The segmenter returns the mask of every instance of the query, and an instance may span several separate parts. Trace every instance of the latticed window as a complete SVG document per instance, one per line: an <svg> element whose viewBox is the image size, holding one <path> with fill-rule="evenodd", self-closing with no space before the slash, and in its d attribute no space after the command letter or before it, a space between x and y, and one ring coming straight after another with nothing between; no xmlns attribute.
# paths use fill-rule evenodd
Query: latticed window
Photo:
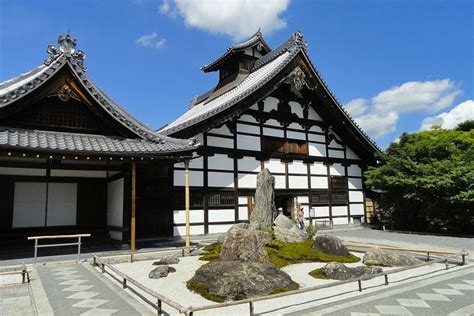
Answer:
<svg viewBox="0 0 474 316"><path fill-rule="evenodd" d="M233 207L235 205L234 196L234 192L216 192L214 193L210 193L208 196L208 205L209 207L218 206L229 206Z"/></svg>
<svg viewBox="0 0 474 316"><path fill-rule="evenodd" d="M340 176L331 176L331 188L332 190L331 195L331 199L332 205L347 205L348 203L348 198L347 181L346 177Z"/></svg>
<svg viewBox="0 0 474 316"><path fill-rule="evenodd" d="M329 191L327 190L312 190L311 195L311 204L314 205L329 205Z"/></svg>
<svg viewBox="0 0 474 316"><path fill-rule="evenodd" d="M200 207L204 207L204 193L201 191L195 190L191 190L190 193L190 207L195 208ZM174 194L174 208L177 209L184 209L185 207L185 192L183 191L175 191Z"/></svg>

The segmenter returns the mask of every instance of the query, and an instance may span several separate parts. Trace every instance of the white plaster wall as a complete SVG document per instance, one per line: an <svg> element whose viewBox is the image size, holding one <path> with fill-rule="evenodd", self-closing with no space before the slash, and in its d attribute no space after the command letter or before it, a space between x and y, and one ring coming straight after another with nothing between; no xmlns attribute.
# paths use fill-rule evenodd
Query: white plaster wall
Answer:
<svg viewBox="0 0 474 316"><path fill-rule="evenodd" d="M238 170L240 171L244 171L259 172L261 168L260 165L260 161L255 159L254 157L243 157L242 159L238 159Z"/></svg>
<svg viewBox="0 0 474 316"><path fill-rule="evenodd" d="M210 223L217 222L224 222L235 221L235 210L233 209L209 209L208 212L208 218Z"/></svg>
<svg viewBox="0 0 474 316"><path fill-rule="evenodd" d="M123 211L124 189L124 179L122 178L109 182L107 185L107 225L121 227L123 226ZM122 232L112 231L109 232L112 239L116 239L121 240L123 236L122 237Z"/></svg>
<svg viewBox="0 0 474 316"><path fill-rule="evenodd" d="M223 233L228 231L233 225L231 224L222 224L220 225L209 225L208 229L210 234L215 233Z"/></svg>
<svg viewBox="0 0 474 316"><path fill-rule="evenodd" d="M49 183L48 188L48 205L47 226L69 226L76 225L77 209L77 183Z"/></svg>
<svg viewBox="0 0 474 316"><path fill-rule="evenodd" d="M248 220L248 210L247 206L240 206L239 209L239 220Z"/></svg>
<svg viewBox="0 0 474 316"><path fill-rule="evenodd" d="M340 218L333 218L333 225L347 225L349 222L349 218L347 217L342 217Z"/></svg>
<svg viewBox="0 0 474 316"><path fill-rule="evenodd" d="M264 162L264 167L268 169L271 173L285 173L285 163L281 161L278 159L269 159L269 160Z"/></svg>
<svg viewBox="0 0 474 316"><path fill-rule="evenodd" d="M267 120L264 124L264 126L268 125L269 126L274 126L279 128L280 129L282 128L281 125L277 120L273 119L271 119Z"/></svg>
<svg viewBox="0 0 474 316"><path fill-rule="evenodd" d="M238 184L239 188L256 188L257 175L255 174L243 174L239 173L238 176Z"/></svg>
<svg viewBox="0 0 474 316"><path fill-rule="evenodd" d="M304 131L301 125L298 123L292 122L294 123L290 123L288 126L288 128L292 129L301 130L303 133Z"/></svg>
<svg viewBox="0 0 474 316"><path fill-rule="evenodd" d="M348 176L359 177L361 177L362 174L361 169L358 165L350 165L348 168Z"/></svg>
<svg viewBox="0 0 474 316"><path fill-rule="evenodd" d="M360 158L354 151L347 147L346 148L346 155L348 159L355 159L359 160Z"/></svg>
<svg viewBox="0 0 474 316"><path fill-rule="evenodd" d="M364 215L364 204L350 204L350 208L351 216L356 215Z"/></svg>
<svg viewBox="0 0 474 316"><path fill-rule="evenodd" d="M207 145L210 146L226 148L231 148L232 150L234 142L233 139L228 138L224 138L212 136L207 136Z"/></svg>
<svg viewBox="0 0 474 316"><path fill-rule="evenodd" d="M211 169L215 169L233 171L234 168L233 163L234 163L233 159L228 157L227 155L220 154L216 154L213 156L208 157L208 168Z"/></svg>
<svg viewBox="0 0 474 316"><path fill-rule="evenodd" d="M300 118L303 118L303 109L300 103L292 101L290 101L289 104L291 108L291 112L295 114Z"/></svg>
<svg viewBox="0 0 474 316"><path fill-rule="evenodd" d="M190 235L200 235L204 234L204 225L192 225L194 226L190 226ZM185 236L186 234L186 227L184 226L174 226L173 229L173 235L176 236Z"/></svg>
<svg viewBox="0 0 474 316"><path fill-rule="evenodd" d="M22 227L38 227L45 226L46 206L46 183L34 182L15 182L13 215L12 226L13 228Z"/></svg>
<svg viewBox="0 0 474 316"><path fill-rule="evenodd" d="M363 202L364 199L363 195L363 191L349 191L349 201L352 202Z"/></svg>
<svg viewBox="0 0 474 316"><path fill-rule="evenodd" d="M323 129L321 127L317 126L313 126L311 127L310 127L309 131L323 133Z"/></svg>
<svg viewBox="0 0 474 316"><path fill-rule="evenodd" d="M222 187L233 188L234 186L234 175L233 173L213 172L208 172L208 186L211 187Z"/></svg>
<svg viewBox="0 0 474 316"><path fill-rule="evenodd" d="M334 164L330 165L330 175L335 176L344 176L345 174L345 167L340 164Z"/></svg>
<svg viewBox="0 0 474 316"><path fill-rule="evenodd" d="M306 137L304 132L287 131L287 138L289 139L306 140Z"/></svg>
<svg viewBox="0 0 474 316"><path fill-rule="evenodd" d="M193 170L189 171L189 185L192 186L203 186L203 172L201 171L196 171ZM174 170L174 186L185 186L185 174L184 170Z"/></svg>
<svg viewBox="0 0 474 316"><path fill-rule="evenodd" d="M242 115L239 119L241 121L249 122L253 123L257 123L257 122L253 116L246 114Z"/></svg>
<svg viewBox="0 0 474 316"><path fill-rule="evenodd" d="M247 197L245 196L239 196L238 199L238 204L240 205L245 204L243 205L247 205Z"/></svg>
<svg viewBox="0 0 474 316"><path fill-rule="evenodd" d="M311 156L315 156L322 157L326 156L326 146L323 144L308 143L308 148L310 157Z"/></svg>
<svg viewBox="0 0 474 316"><path fill-rule="evenodd" d="M290 175L289 178L289 188L292 189L307 189L308 187L308 180L307 176L294 176Z"/></svg>
<svg viewBox="0 0 474 316"><path fill-rule="evenodd" d="M334 148L336 148L343 149L344 147L338 143L333 139L329 144L329 147Z"/></svg>
<svg viewBox="0 0 474 316"><path fill-rule="evenodd" d="M268 136L284 138L284 131L280 128L275 128L263 127L263 135Z"/></svg>
<svg viewBox="0 0 474 316"><path fill-rule="evenodd" d="M237 148L240 149L257 151L261 151L260 138L259 136L255 137L256 136L241 135L237 135Z"/></svg>
<svg viewBox="0 0 474 316"><path fill-rule="evenodd" d="M322 163L324 162L315 162L311 164L310 165L310 173L313 175L327 175L327 166Z"/></svg>
<svg viewBox="0 0 474 316"><path fill-rule="evenodd" d="M311 106L310 106L308 110L308 118L312 120L321 120L319 121L323 120L321 118Z"/></svg>
<svg viewBox="0 0 474 316"><path fill-rule="evenodd" d="M348 178L348 188L351 189L357 189L362 190L363 188L362 179L360 178Z"/></svg>
<svg viewBox="0 0 474 316"><path fill-rule="evenodd" d="M313 206L315 209L315 217L328 217L329 215L329 206Z"/></svg>
<svg viewBox="0 0 474 316"><path fill-rule="evenodd" d="M204 222L204 210L196 210L192 209L194 210L190 210L190 223L200 223ZM185 223L186 221L186 211L184 210L174 210L173 213L173 222L174 224L178 224Z"/></svg>
<svg viewBox="0 0 474 316"><path fill-rule="evenodd" d="M288 169L289 173L302 174L307 174L307 163L306 165L303 161L295 160L293 161L288 163Z"/></svg>
<svg viewBox="0 0 474 316"><path fill-rule="evenodd" d="M253 110L258 110L258 104L256 103L254 104L249 108Z"/></svg>
<svg viewBox="0 0 474 316"><path fill-rule="evenodd" d="M348 210L347 206L332 206L332 215L335 216L343 216L348 214Z"/></svg>
<svg viewBox="0 0 474 316"><path fill-rule="evenodd" d="M0 175L13 175L34 176L46 176L46 169L42 169L24 168L1 167L0 167Z"/></svg>
<svg viewBox="0 0 474 316"><path fill-rule="evenodd" d="M258 126L250 125L239 123L237 123L237 131L240 132L248 133L256 135L260 135L260 127Z"/></svg>
<svg viewBox="0 0 474 316"><path fill-rule="evenodd" d="M283 189L286 188L286 181L285 176L283 176L275 175L275 188L279 189Z"/></svg>
<svg viewBox="0 0 474 316"><path fill-rule="evenodd" d="M344 152L340 150L335 150L329 149L328 151L329 157L338 158L344 158Z"/></svg>
<svg viewBox="0 0 474 316"><path fill-rule="evenodd" d="M264 110L265 112L269 112L272 110L277 110L279 100L273 97L267 97L264 101Z"/></svg>
<svg viewBox="0 0 474 316"><path fill-rule="evenodd" d="M309 203L309 197L307 196L298 196L297 199L298 199L298 203L303 203L301 204Z"/></svg>
<svg viewBox="0 0 474 316"><path fill-rule="evenodd" d="M308 139L309 141L322 142L324 143L325 141L325 137L324 135L314 134L308 133Z"/></svg>
<svg viewBox="0 0 474 316"><path fill-rule="evenodd" d="M210 130L209 133L221 135L233 136L233 135L229 130L226 125L224 125L218 128L215 128Z"/></svg>
<svg viewBox="0 0 474 316"><path fill-rule="evenodd" d="M93 170L70 170L56 169L52 169L51 172L51 176L56 177L74 177L95 178L106 178L107 176L107 171Z"/></svg>
<svg viewBox="0 0 474 316"><path fill-rule="evenodd" d="M314 189L328 189L328 181L327 177L318 177L312 176L311 179L311 188Z"/></svg>

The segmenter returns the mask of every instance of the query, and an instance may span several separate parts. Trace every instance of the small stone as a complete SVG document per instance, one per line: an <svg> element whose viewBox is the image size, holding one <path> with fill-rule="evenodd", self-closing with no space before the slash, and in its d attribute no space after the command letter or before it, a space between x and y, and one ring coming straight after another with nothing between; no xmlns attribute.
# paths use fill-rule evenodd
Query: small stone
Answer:
<svg viewBox="0 0 474 316"><path fill-rule="evenodd" d="M349 252L346 246L342 243L340 239L334 236L326 235L319 235L315 237L315 241L312 247L315 250L317 250L327 254L341 256L348 256Z"/></svg>
<svg viewBox="0 0 474 316"><path fill-rule="evenodd" d="M157 279L168 276L169 271L169 267L165 265L161 266L159 266L155 268L151 271L150 272L148 276L152 279Z"/></svg>
<svg viewBox="0 0 474 316"><path fill-rule="evenodd" d="M378 267L372 267L360 266L351 268L344 265L340 263L333 263L328 264L322 268L322 270L328 279L341 280L347 280L356 278L367 275L374 274L382 272L382 268Z"/></svg>
<svg viewBox="0 0 474 316"><path fill-rule="evenodd" d="M389 252L379 248L375 247L368 250L365 254L362 260L364 264L371 266L383 266L387 267L400 266L411 266L416 265L421 263L421 261L411 256Z"/></svg>

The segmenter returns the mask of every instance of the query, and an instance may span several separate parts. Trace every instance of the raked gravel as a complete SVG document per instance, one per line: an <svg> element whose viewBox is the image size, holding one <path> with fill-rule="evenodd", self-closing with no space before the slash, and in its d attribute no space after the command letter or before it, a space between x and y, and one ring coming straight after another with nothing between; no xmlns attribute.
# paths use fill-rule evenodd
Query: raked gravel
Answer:
<svg viewBox="0 0 474 316"><path fill-rule="evenodd" d="M176 271L161 279L148 279L148 273L156 266L152 266L153 260L115 264L116 268L144 285L168 298L177 302L185 307L194 306L209 305L214 303L188 290L185 283L191 279L197 269L207 262L199 260L196 256L180 258L180 263L171 265ZM355 282L330 288L257 302L254 303L256 314L272 314L276 315L293 312L359 295L357 282ZM304 288L338 281L315 279L308 275L310 271L324 266L326 263L302 263L287 266L282 269L291 276L294 281L300 284L300 288ZM435 275L443 273L445 264L434 264L429 266L413 269L389 276L389 287L413 281L417 277L422 277L427 274ZM249 304L243 304L224 308L216 309L194 313L196 315L249 315ZM383 276L375 279L363 282L363 294L385 288ZM164 312L177 316L177 311L163 303ZM138 289L133 289L155 304L155 299ZM353 267L363 264L359 262L346 265ZM154 309L151 305L139 300L151 309ZM390 270L395 268L384 268L384 271ZM363 254L354 253L361 258ZM450 270L456 268L452 265ZM137 297L134 293L130 295Z"/></svg>

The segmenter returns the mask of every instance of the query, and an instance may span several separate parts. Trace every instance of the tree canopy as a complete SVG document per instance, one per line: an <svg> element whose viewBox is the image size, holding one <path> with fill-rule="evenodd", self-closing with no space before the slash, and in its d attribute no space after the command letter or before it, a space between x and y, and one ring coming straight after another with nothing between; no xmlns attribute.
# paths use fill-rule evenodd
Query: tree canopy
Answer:
<svg viewBox="0 0 474 316"><path fill-rule="evenodd" d="M405 133L401 135L398 143L394 142L390 144L387 150L378 156L382 163L379 167L371 167L365 172L366 184L370 189L382 192L380 196L379 203L382 209L382 222L395 229L431 232L440 232L466 234L473 234L474 228L474 121L468 121L461 124L454 130L448 130L438 129L410 134Z"/></svg>

